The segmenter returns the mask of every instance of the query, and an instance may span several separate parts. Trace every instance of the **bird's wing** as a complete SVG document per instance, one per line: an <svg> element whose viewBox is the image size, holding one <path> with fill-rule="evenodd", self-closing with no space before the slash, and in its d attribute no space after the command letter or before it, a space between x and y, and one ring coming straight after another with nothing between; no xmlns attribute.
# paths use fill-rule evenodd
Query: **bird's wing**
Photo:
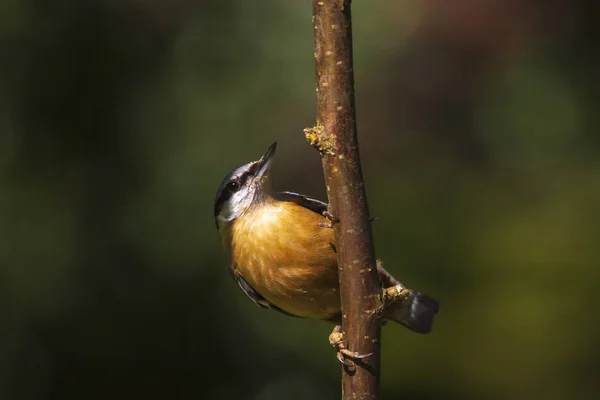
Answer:
<svg viewBox="0 0 600 400"><path fill-rule="evenodd" d="M233 274L233 276L238 285L242 290L253 302L259 306L264 309L270 308L283 314L289 316L303 318L296 315L290 313L278 307L267 300L254 289L234 268L230 268Z"/></svg>
<svg viewBox="0 0 600 400"><path fill-rule="evenodd" d="M305 196L297 193L291 192L280 192L276 194L276 199L284 201L291 201L320 215L322 215L325 210L326 212L328 208L328 204L322 201Z"/></svg>

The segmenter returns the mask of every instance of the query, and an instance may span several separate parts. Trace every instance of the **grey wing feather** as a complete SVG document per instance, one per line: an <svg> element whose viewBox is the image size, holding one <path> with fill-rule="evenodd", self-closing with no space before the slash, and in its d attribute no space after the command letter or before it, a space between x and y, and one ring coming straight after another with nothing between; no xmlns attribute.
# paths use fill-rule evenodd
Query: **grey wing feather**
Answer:
<svg viewBox="0 0 600 400"><path fill-rule="evenodd" d="M325 210L326 212L328 208L328 204L322 201L305 196L297 193L291 192L280 192L276 194L276 199L284 201L291 201L320 215L322 215Z"/></svg>
<svg viewBox="0 0 600 400"><path fill-rule="evenodd" d="M265 308L270 308L271 304L254 289L247 282L240 274L234 271L234 278L239 286L245 294L259 306L264 309Z"/></svg>
<svg viewBox="0 0 600 400"><path fill-rule="evenodd" d="M230 275L235 281L244 293L256 304L262 308L270 308L270 303L263 297L253 288L246 281L239 273L235 268L233 264L229 252L228 255L228 271Z"/></svg>
<svg viewBox="0 0 600 400"><path fill-rule="evenodd" d="M283 314L289 316L301 318L282 309L271 303L267 300L254 289L238 272L232 269L234 278L238 285L242 290L253 302L259 306L264 309L270 308Z"/></svg>

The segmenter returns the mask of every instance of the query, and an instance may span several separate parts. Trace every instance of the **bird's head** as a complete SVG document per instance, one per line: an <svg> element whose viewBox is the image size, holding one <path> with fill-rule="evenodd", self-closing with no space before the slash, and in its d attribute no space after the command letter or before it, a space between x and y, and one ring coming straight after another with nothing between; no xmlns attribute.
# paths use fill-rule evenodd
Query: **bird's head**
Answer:
<svg viewBox="0 0 600 400"><path fill-rule="evenodd" d="M240 216L253 207L261 203L268 198L270 190L269 174L272 161L276 148L277 144L276 142L271 145L260 159L243 165L235 169L224 178L219 187L216 194L214 209L214 215L217 227L233 221Z"/></svg>

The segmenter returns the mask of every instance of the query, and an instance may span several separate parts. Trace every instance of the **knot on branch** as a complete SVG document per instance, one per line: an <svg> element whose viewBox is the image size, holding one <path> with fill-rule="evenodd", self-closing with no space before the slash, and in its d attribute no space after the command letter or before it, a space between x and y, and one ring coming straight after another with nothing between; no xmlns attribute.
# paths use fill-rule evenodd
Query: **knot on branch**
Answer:
<svg viewBox="0 0 600 400"><path fill-rule="evenodd" d="M335 156L334 148L335 149L335 135L326 135L324 131L324 126L318 124L311 128L305 128L303 131L307 140L310 144L312 146L318 150L322 156L327 155Z"/></svg>

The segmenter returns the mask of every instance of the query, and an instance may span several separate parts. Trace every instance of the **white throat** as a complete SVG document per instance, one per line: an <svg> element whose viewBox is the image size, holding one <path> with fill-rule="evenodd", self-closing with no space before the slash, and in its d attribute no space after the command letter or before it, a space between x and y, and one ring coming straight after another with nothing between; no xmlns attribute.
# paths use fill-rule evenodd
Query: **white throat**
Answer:
<svg viewBox="0 0 600 400"><path fill-rule="evenodd" d="M239 217L251 207L254 200L255 192L254 190L243 190L235 193L224 203L220 213L217 217L217 220L224 223L229 223Z"/></svg>

